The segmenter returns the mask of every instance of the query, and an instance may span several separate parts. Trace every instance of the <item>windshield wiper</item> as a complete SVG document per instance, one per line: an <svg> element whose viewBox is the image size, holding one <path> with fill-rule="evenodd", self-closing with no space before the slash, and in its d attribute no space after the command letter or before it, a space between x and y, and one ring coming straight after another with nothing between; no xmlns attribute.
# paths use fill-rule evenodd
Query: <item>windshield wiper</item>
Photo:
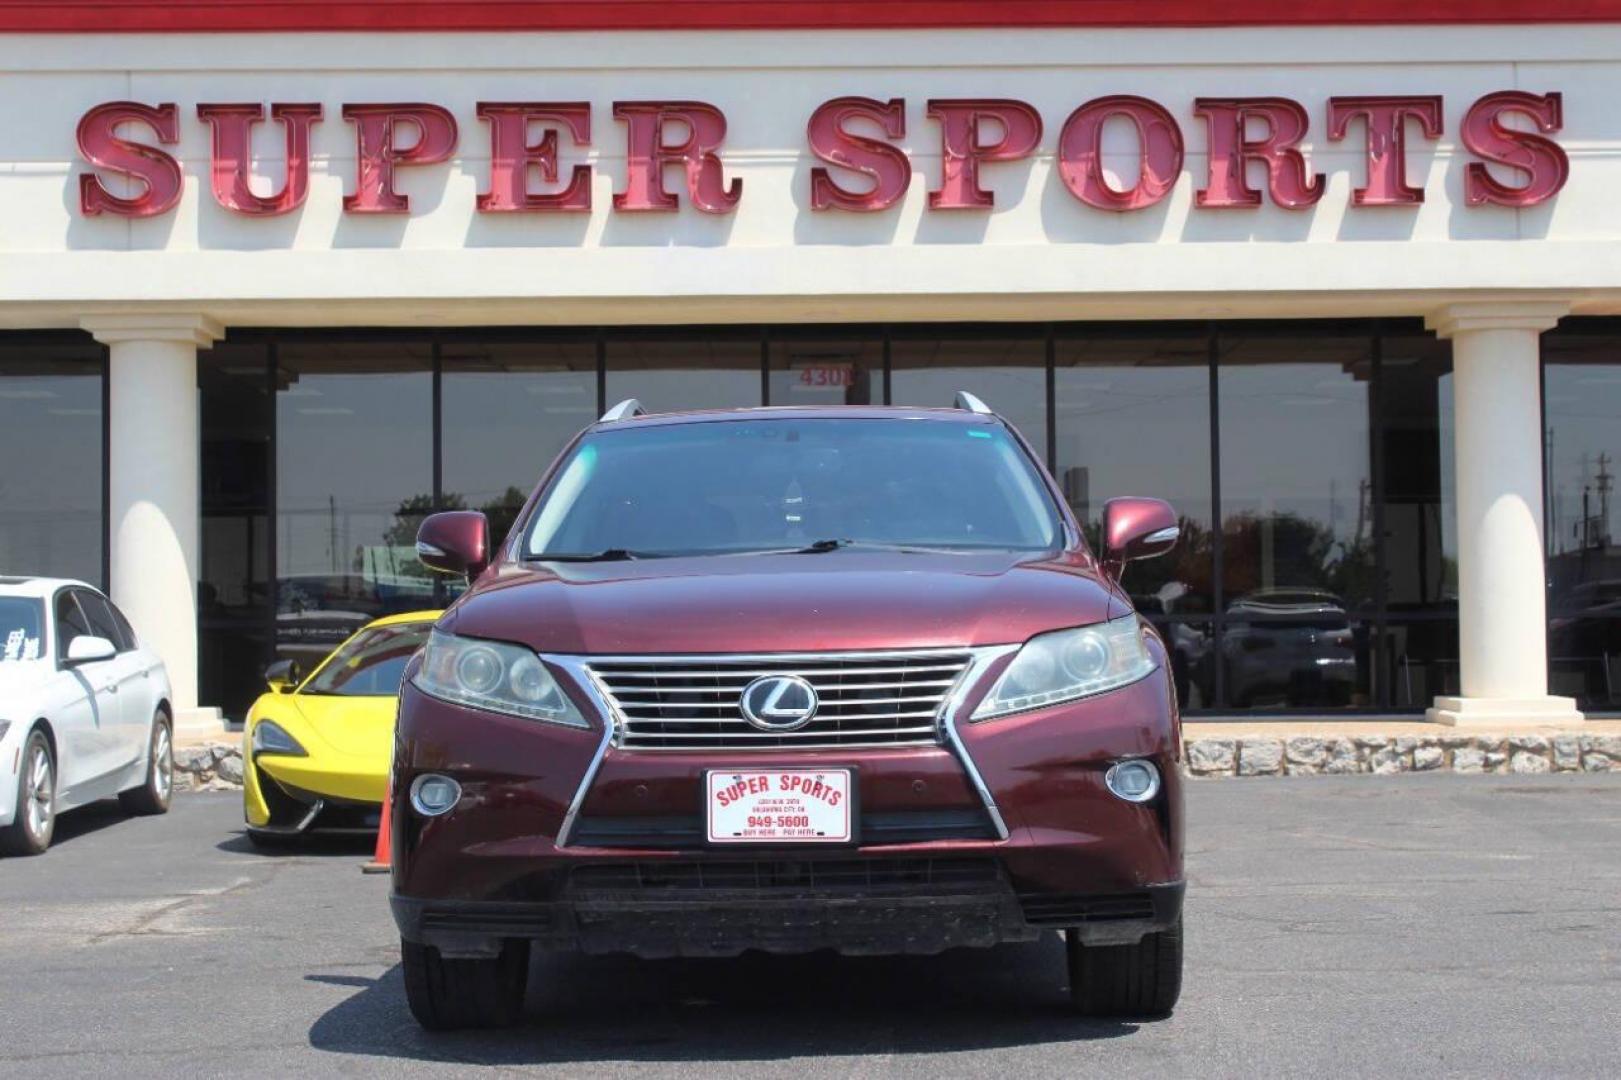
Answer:
<svg viewBox="0 0 1621 1080"><path fill-rule="evenodd" d="M789 553L800 554L816 554L829 552L853 545L857 542L847 538L835 538L833 539L821 539L797 549L792 549Z"/></svg>
<svg viewBox="0 0 1621 1080"><path fill-rule="evenodd" d="M920 544L857 540L844 538L818 540L800 549L791 549L792 553L812 554L829 552L846 548L858 548L870 550L908 554L962 554L969 550L960 547L934 546Z"/></svg>
<svg viewBox="0 0 1621 1080"><path fill-rule="evenodd" d="M846 538L831 538L817 540L803 546L768 549L758 549L729 552L724 554L746 555L822 554L848 548L857 548L906 553L928 553L945 552L950 549L932 548L872 541L863 541Z"/></svg>
<svg viewBox="0 0 1621 1080"><path fill-rule="evenodd" d="M568 562L600 562L619 561L658 557L655 553L638 552L622 548L608 548L596 552L586 553L545 553L528 556L526 561L537 562L551 561Z"/></svg>

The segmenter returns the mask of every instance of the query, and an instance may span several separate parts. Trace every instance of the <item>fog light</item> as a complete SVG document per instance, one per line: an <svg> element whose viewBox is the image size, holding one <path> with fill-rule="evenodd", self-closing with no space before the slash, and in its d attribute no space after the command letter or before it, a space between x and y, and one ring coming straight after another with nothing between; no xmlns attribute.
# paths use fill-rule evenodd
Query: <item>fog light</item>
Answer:
<svg viewBox="0 0 1621 1080"><path fill-rule="evenodd" d="M450 810L461 797L461 786L451 778L434 774L425 774L415 778L410 790L411 804L418 813L428 817L438 816Z"/></svg>
<svg viewBox="0 0 1621 1080"><path fill-rule="evenodd" d="M1158 770L1151 762L1143 760L1131 760L1116 763L1106 772L1105 781L1110 791L1118 797L1129 802L1142 803L1153 799L1160 789L1160 776Z"/></svg>

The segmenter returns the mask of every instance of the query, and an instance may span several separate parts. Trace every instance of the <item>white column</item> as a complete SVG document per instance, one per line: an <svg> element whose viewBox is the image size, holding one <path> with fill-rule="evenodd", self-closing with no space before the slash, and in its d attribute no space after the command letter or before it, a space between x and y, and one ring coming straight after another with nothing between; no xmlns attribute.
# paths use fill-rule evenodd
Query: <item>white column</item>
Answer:
<svg viewBox="0 0 1621 1080"><path fill-rule="evenodd" d="M81 325L109 348L109 467L111 596L130 620L143 642L163 658L171 684L177 731L200 733L222 731L219 709L198 707L197 586L200 568L200 440L196 351L221 337L222 327L207 317L191 314L147 314L87 317Z"/></svg>
<svg viewBox="0 0 1621 1080"><path fill-rule="evenodd" d="M1569 310L1562 302L1460 302L1430 316L1428 327L1452 341L1455 409L1455 452L1461 681L1459 697L1437 697L1428 718L1447 725L1566 724L1582 721L1573 699L1548 695L1546 595L1543 532L1543 478L1539 338Z"/></svg>

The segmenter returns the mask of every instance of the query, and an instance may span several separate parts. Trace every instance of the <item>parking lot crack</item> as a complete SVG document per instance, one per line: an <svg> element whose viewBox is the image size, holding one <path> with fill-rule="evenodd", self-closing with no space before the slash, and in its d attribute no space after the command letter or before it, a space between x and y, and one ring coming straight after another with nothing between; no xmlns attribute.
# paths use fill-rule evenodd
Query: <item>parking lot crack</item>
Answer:
<svg viewBox="0 0 1621 1080"><path fill-rule="evenodd" d="M283 864L271 863L261 875L240 877L227 885L217 888L192 891L138 915L129 924L102 931L92 936L87 943L93 946L113 940L137 937L183 936L187 931L167 928L162 924L201 902L224 899L247 892L267 884L283 870Z"/></svg>

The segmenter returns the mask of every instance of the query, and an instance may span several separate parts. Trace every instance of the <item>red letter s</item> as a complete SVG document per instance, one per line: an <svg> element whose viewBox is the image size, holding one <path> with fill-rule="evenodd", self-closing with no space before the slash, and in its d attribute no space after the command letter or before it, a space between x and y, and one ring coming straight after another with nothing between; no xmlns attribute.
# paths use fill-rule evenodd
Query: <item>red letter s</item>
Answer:
<svg viewBox="0 0 1621 1080"><path fill-rule="evenodd" d="M119 137L115 128L124 123L144 123L154 131L161 145L178 143L178 110L172 102L153 107L134 102L120 101L94 106L80 119L76 134L81 155L94 167L126 174L144 185L144 193L132 198L121 198L108 191L94 171L80 176L81 211L88 217L106 213L138 218L156 216L173 208L181 198L182 176L177 160L162 150Z"/></svg>
<svg viewBox="0 0 1621 1080"><path fill-rule="evenodd" d="M845 122L853 117L876 122L890 140L905 136L904 99L895 98L886 103L863 97L843 97L824 102L812 115L806 127L811 150L820 160L872 177L874 186L865 193L850 192L836 184L825 167L811 169L811 209L818 211L833 208L861 212L874 212L888 209L904 196L911 179L911 165L904 151L890 143L845 131Z"/></svg>
<svg viewBox="0 0 1621 1080"><path fill-rule="evenodd" d="M1569 179L1569 159L1562 147L1544 135L1508 128L1500 121L1504 113L1519 113L1532 119L1542 133L1554 133L1562 128L1562 95L1556 92L1540 96L1513 90L1487 94L1471 106L1462 124L1462 141L1472 153L1489 161L1513 167L1528 175L1525 183L1515 188L1494 178L1484 162L1470 162L1465 175L1465 205L1493 204L1521 208L1533 206L1553 198Z"/></svg>

